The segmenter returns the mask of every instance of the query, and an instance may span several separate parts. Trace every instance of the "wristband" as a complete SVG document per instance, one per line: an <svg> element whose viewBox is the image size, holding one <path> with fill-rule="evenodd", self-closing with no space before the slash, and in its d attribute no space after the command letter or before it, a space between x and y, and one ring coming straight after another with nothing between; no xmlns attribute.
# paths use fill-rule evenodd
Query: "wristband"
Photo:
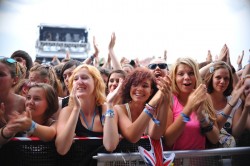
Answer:
<svg viewBox="0 0 250 166"><path fill-rule="evenodd" d="M108 117L113 118L114 116L115 115L113 110L109 109L108 109L105 114L105 117Z"/></svg>
<svg viewBox="0 0 250 166"><path fill-rule="evenodd" d="M11 138L13 137L11 136L8 137L4 135L3 131L6 126L3 126L1 130L1 135L4 139L9 140Z"/></svg>
<svg viewBox="0 0 250 166"><path fill-rule="evenodd" d="M229 115L226 115L223 111L218 114L222 115L224 118L228 119L229 118L233 118Z"/></svg>
<svg viewBox="0 0 250 166"><path fill-rule="evenodd" d="M181 111L181 115L183 119L183 123L184 122L186 123L190 121L190 117L185 114L182 112Z"/></svg>
<svg viewBox="0 0 250 166"><path fill-rule="evenodd" d="M143 111L152 119L155 124L159 126L160 125L160 121L154 118L153 116L149 111L149 109L148 111L145 107Z"/></svg>
<svg viewBox="0 0 250 166"><path fill-rule="evenodd" d="M213 127L213 123L214 122L210 121L209 125L205 127L201 127L200 129L201 131L202 136L203 135L208 132L212 131Z"/></svg>
<svg viewBox="0 0 250 166"><path fill-rule="evenodd" d="M34 132L37 126L37 125L33 120L31 126L27 131L27 134L30 135L32 135Z"/></svg>
<svg viewBox="0 0 250 166"><path fill-rule="evenodd" d="M91 57L90 55L90 59L93 61L95 57L94 56L93 54Z"/></svg>
<svg viewBox="0 0 250 166"><path fill-rule="evenodd" d="M155 107L152 106L148 104L146 104L145 107L152 115L155 111Z"/></svg>

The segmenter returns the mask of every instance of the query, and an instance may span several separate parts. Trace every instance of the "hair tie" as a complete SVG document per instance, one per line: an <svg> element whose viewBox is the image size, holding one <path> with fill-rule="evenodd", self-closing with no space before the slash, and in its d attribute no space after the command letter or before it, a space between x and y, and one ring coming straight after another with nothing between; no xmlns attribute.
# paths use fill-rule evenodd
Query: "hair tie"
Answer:
<svg viewBox="0 0 250 166"><path fill-rule="evenodd" d="M212 73L214 72L214 66L212 66L209 68L209 72Z"/></svg>

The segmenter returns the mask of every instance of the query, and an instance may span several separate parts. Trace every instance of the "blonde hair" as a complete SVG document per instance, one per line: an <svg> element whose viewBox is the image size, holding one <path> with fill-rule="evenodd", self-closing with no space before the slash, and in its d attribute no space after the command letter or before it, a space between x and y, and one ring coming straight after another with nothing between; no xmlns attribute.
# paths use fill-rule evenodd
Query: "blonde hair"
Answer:
<svg viewBox="0 0 250 166"><path fill-rule="evenodd" d="M95 99L97 106L103 105L106 100L105 89L106 87L102 77L99 71L96 67L95 67L91 65L83 64L75 68L70 78L69 79L69 83L68 88L70 93L71 92L73 87L74 76L82 69L87 69L90 74L92 77L94 81L94 93ZM74 102L73 101L70 97L69 104L71 106L72 106Z"/></svg>
<svg viewBox="0 0 250 166"><path fill-rule="evenodd" d="M196 79L195 88L196 89L201 83L202 85L202 78L199 72L199 70L198 63L194 60L192 58L186 57L184 58L178 58L176 62L172 65L170 73L170 76L172 80L172 91L174 95L179 96L180 94L180 90L177 85L175 78L176 78L176 73L179 66L179 65L183 64L188 66L192 68ZM214 121L216 120L216 115L213 106L212 101L209 97L203 104L203 108L207 114L208 114L210 119Z"/></svg>

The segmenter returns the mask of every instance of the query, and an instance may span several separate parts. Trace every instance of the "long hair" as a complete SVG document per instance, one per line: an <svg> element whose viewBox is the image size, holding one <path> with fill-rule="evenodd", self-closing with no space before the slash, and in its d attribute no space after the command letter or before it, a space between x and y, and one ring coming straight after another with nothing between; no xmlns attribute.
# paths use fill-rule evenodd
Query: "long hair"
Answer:
<svg viewBox="0 0 250 166"><path fill-rule="evenodd" d="M45 93L45 95L48 106L45 111L44 116L44 122L46 122L52 115L58 111L59 106L58 97L57 93L52 86L46 83L35 83L30 86L29 90L33 88L39 88L43 89L43 90Z"/></svg>
<svg viewBox="0 0 250 166"><path fill-rule="evenodd" d="M174 94L178 96L179 94L180 96L180 89L179 89L175 80L176 76L177 73L176 73L179 66L179 65L183 64L188 66L192 68L196 79L195 88L195 89L202 83L202 79L199 73L199 71L198 64L191 58L187 57L185 58L178 58L176 62L171 67L170 76L172 80L172 89Z"/></svg>
<svg viewBox="0 0 250 166"><path fill-rule="evenodd" d="M177 70L179 66L179 65L183 64L188 66L192 68L196 79L195 88L196 89L201 83L202 85L202 80L201 76L199 72L199 68L197 62L191 58L187 57L183 58L178 58L176 62L172 65L170 73L170 76L172 80L172 88L173 94L177 96L181 95L180 89L178 87L176 81ZM214 121L216 120L216 116L211 99L209 97L203 104L203 108L207 114L208 114L210 119Z"/></svg>
<svg viewBox="0 0 250 166"><path fill-rule="evenodd" d="M229 73L230 78L229 79L229 84L225 91L223 93L224 96L229 96L233 90L233 76L231 68L229 65L222 61L217 61L219 62L215 62L213 66L212 65L208 71L207 71L205 75L204 80L207 86L208 93L210 94L214 91L213 84L213 77L216 70L223 69L227 69Z"/></svg>
<svg viewBox="0 0 250 166"><path fill-rule="evenodd" d="M99 71L96 67L95 67L91 65L83 64L75 68L70 78L69 79L69 83L68 88L70 93L71 92L73 88L73 83L75 75L82 69L87 69L90 74L92 77L94 81L94 94L97 106L103 105L106 100L105 89L105 84ZM72 106L74 102L70 97L69 104L71 106Z"/></svg>

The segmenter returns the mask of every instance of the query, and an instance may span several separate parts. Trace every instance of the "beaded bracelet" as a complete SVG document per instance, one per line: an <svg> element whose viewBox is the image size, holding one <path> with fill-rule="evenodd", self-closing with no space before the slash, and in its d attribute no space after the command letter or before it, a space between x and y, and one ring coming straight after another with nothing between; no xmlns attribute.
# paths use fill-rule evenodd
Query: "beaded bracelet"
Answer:
<svg viewBox="0 0 250 166"><path fill-rule="evenodd" d="M212 121L210 121L209 125L205 127L200 127L201 134L203 135L208 132L212 131L213 127L213 125L214 125Z"/></svg>
<svg viewBox="0 0 250 166"><path fill-rule="evenodd" d="M1 131L1 135L4 139L9 140L11 137L12 139L12 136L6 137L3 132L3 131L6 126L6 125L2 127Z"/></svg>
<svg viewBox="0 0 250 166"><path fill-rule="evenodd" d="M181 115L183 119L183 123L184 121L185 123L190 121L190 117L185 114L182 112L181 111Z"/></svg>
<svg viewBox="0 0 250 166"><path fill-rule="evenodd" d="M159 126L160 125L160 121L154 118L153 116L149 111L149 109L148 111L145 107L143 111L152 119L155 124Z"/></svg>

